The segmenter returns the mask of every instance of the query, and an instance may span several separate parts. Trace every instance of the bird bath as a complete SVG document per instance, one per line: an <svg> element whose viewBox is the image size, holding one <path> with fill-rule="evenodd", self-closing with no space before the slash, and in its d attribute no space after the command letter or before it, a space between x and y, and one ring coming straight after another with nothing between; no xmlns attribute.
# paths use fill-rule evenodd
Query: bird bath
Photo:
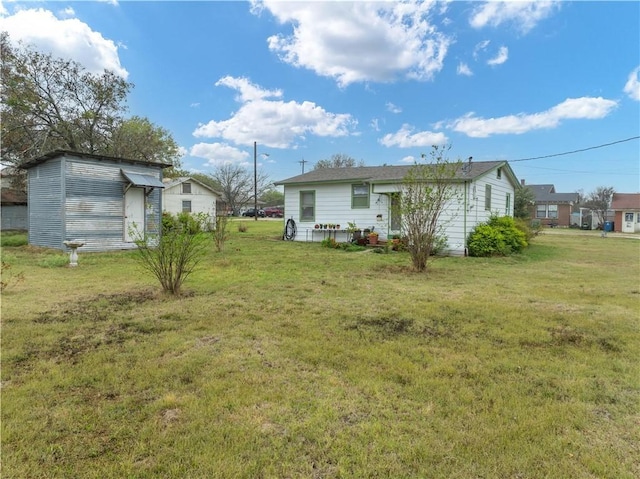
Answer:
<svg viewBox="0 0 640 479"><path fill-rule="evenodd" d="M70 262L69 267L76 267L78 264L78 260L77 249L85 244L83 241L75 240L68 240L63 242L67 247L71 249L70 256Z"/></svg>

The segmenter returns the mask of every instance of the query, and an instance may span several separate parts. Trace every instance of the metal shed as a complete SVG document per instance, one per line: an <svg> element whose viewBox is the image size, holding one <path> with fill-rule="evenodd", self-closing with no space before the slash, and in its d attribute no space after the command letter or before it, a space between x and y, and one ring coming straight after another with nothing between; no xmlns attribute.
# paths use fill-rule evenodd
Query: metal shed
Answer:
<svg viewBox="0 0 640 479"><path fill-rule="evenodd" d="M65 249L64 241L81 240L84 244L83 251L103 251L135 248L135 238L143 234L157 234L160 230L162 206L162 170L170 165L138 160L111 157L61 150L57 150L21 165L27 170L28 192L28 240L31 245L61 249Z"/></svg>

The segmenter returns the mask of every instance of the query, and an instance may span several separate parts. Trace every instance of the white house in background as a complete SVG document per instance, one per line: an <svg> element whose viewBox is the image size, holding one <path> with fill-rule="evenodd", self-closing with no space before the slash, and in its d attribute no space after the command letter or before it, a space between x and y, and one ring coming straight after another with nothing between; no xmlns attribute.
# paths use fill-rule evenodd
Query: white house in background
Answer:
<svg viewBox="0 0 640 479"><path fill-rule="evenodd" d="M165 186L162 196L162 211L178 215L181 211L195 214L202 213L209 215L211 219L215 218L216 212L216 203L221 200L221 195L209 186L191 177L181 177L177 178L168 178L163 180Z"/></svg>
<svg viewBox="0 0 640 479"><path fill-rule="evenodd" d="M354 223L360 228L374 228L381 240L401 232L401 220L392 206L397 202L402 189L402 182L412 166L377 166L371 167L330 168L319 169L274 183L284 186L285 210L288 218L296 221L295 241L320 241L330 235L338 241L346 241L349 234L346 230L348 223ZM521 187L509 164L505 161L469 162L461 164L451 182L457 193L455 200L451 201L441 216L440 222L447 238L447 253L454 255L465 255L468 235L477 224L487 221L492 213L513 216L515 191ZM323 228L326 224L335 228Z"/></svg>

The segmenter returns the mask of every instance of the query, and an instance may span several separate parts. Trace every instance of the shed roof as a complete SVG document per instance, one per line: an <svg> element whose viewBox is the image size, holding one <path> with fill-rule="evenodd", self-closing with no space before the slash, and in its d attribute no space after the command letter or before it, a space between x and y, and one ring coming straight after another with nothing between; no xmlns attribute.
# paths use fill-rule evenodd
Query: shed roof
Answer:
<svg viewBox="0 0 640 479"><path fill-rule="evenodd" d="M614 193L612 197L611 210L617 210L636 209L640 210L640 193L630 194L632 193Z"/></svg>
<svg viewBox="0 0 640 479"><path fill-rule="evenodd" d="M134 186L139 187L164 188L165 186L160 180L152 176L138 173L121 170L122 175Z"/></svg>
<svg viewBox="0 0 640 479"><path fill-rule="evenodd" d="M55 150L38 157L25 162L20 165L20 168L24 169L28 169L51 159L63 156L67 156L90 159L100 161L110 161L151 166L157 166L161 168L171 167L171 164L145 160L133 159L107 156L59 149L60 150Z"/></svg>
<svg viewBox="0 0 640 479"><path fill-rule="evenodd" d="M324 183L347 182L356 180L361 181L367 181L371 183L394 183L401 182L414 165L385 166L330 168L323 168L310 171L310 172L275 182L276 185L286 185L316 183ZM512 170L506 161L488 161L484 162L462 162L456 172L454 181L461 181L475 179L498 167L506 167L509 175L516 186L519 184Z"/></svg>

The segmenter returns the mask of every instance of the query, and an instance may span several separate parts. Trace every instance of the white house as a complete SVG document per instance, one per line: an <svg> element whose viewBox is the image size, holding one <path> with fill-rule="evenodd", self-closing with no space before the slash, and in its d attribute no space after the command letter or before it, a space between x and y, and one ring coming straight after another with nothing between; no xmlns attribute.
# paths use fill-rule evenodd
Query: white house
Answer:
<svg viewBox="0 0 640 479"><path fill-rule="evenodd" d="M403 180L412 166L378 166L372 167L328 168L319 169L274 183L284 186L286 216L296 223L294 241L320 241L330 235L338 241L346 241L348 237L347 224L354 223L360 228L374 228L382 240L395 234L401 234L401 220L397 215L393 206L401 193ZM467 236L477 224L487 221L492 213L500 215L513 215L515 191L521 186L507 161L489 161L485 162L466 162L460 165L451 183L456 192L455 199L448 204L440 219L448 243L447 252L453 255L465 255Z"/></svg>
<svg viewBox="0 0 640 479"><path fill-rule="evenodd" d="M178 178L168 178L164 180L165 187L163 191L162 199L163 203L163 211L174 214L178 214L182 212L187 212L195 214L200 213L206 214L213 219L216 215L216 203L221 199L221 195L213 189L204 183L190 177L180 177Z"/></svg>

